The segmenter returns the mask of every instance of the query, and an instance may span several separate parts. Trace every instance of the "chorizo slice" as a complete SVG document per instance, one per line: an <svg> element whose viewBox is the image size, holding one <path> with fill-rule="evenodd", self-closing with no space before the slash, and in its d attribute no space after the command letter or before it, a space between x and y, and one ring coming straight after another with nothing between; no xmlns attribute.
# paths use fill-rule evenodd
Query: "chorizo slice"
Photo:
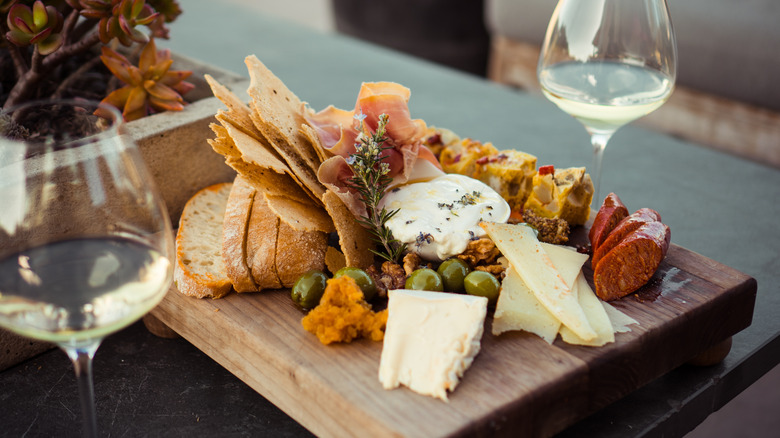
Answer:
<svg viewBox="0 0 780 438"><path fill-rule="evenodd" d="M670 243L671 233L668 226L658 221L651 221L642 225L627 236L601 259L595 268L594 275L595 292L603 301L609 301L621 298L635 291L648 282L658 268L668 249Z"/></svg>
<svg viewBox="0 0 780 438"><path fill-rule="evenodd" d="M610 250L616 246L627 236L642 225L648 222L655 221L661 222L661 216L657 211L647 208L642 208L620 221L593 253L591 262L594 269L598 263Z"/></svg>
<svg viewBox="0 0 780 438"><path fill-rule="evenodd" d="M594 253L611 231L615 228L618 223L629 215L628 210L616 194L610 193L603 202L596 216L589 232L589 239Z"/></svg>

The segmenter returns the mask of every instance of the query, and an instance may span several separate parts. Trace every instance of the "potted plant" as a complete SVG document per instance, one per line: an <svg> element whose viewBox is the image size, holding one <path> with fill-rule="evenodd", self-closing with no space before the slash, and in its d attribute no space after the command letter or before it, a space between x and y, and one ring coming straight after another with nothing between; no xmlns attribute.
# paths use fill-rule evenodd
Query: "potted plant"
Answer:
<svg viewBox="0 0 780 438"><path fill-rule="evenodd" d="M0 0L0 107L9 107L26 101L50 98L80 98L103 101L118 107L126 120L125 130L136 141L168 207L170 217L176 223L187 200L202 184L231 180L235 174L205 142L212 135L208 126L221 104L211 93L202 76L209 74L225 85L237 84L245 79L227 71L157 49L155 39L166 39L170 36L167 26L183 13L176 0ZM7 352L0 361L0 371L48 348L48 344L28 341L0 329L0 349Z"/></svg>

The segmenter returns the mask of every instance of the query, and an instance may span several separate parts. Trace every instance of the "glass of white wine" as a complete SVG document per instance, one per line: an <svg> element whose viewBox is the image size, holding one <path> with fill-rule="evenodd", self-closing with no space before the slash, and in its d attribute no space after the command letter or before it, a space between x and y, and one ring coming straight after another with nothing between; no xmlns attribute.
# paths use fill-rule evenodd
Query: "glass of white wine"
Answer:
<svg viewBox="0 0 780 438"><path fill-rule="evenodd" d="M27 104L0 111L0 326L24 336L54 343L67 353L73 363L78 381L85 436L97 436L97 429L92 378L92 358L104 337L133 323L159 303L172 283L173 237L167 210L133 140L120 132L122 116L116 109L94 102L60 100Z"/></svg>
<svg viewBox="0 0 780 438"><path fill-rule="evenodd" d="M669 98L675 86L677 67L677 54L676 43L666 0L560 0L555 8L547 30L540 57L537 71L543 94L561 109L581 122L590 135L594 151L592 175L594 182L594 199L600 201L601 166L604 150L613 133L622 126L657 109Z"/></svg>

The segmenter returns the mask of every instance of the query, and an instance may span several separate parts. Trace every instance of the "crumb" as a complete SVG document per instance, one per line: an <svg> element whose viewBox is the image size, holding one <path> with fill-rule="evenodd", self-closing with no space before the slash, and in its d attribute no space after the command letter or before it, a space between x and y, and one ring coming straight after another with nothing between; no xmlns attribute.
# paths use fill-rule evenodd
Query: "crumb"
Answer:
<svg viewBox="0 0 780 438"><path fill-rule="evenodd" d="M523 213L523 218L526 223L538 231L538 237L539 241L559 245L568 242L570 230L569 225L564 219L556 218L547 218L537 215L531 209L526 209Z"/></svg>

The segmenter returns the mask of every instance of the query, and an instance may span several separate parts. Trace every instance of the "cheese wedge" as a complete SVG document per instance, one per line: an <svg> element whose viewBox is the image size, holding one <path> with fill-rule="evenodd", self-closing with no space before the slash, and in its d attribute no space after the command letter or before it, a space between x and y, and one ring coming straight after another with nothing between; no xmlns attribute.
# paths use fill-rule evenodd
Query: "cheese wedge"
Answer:
<svg viewBox="0 0 780 438"><path fill-rule="evenodd" d="M455 389L464 373L469 367L480 350L480 343L487 311L487 298L474 296L439 292L408 290L389 290L388 295L388 317L379 367L379 381L386 390L403 385L415 392L448 401L447 392Z"/></svg>
<svg viewBox="0 0 780 438"><path fill-rule="evenodd" d="M561 325L560 321L545 308L523 281L519 274L511 267L506 271L506 275L502 282L501 289L497 303L491 330L493 335L498 335L507 331L523 330L537 335L550 344L555 340Z"/></svg>
<svg viewBox="0 0 780 438"><path fill-rule="evenodd" d="M501 289L494 314L494 318L491 331L493 335L498 335L506 331L523 330L536 334L550 344L554 341L561 327L560 321L543 306L524 282L516 270L510 268L502 283ZM570 248L542 243L543 247L566 284L572 287L584 263L587 259L587 255L581 254Z"/></svg>
<svg viewBox="0 0 780 438"><path fill-rule="evenodd" d="M598 337L595 331L590 325L584 312L581 307L577 298L555 267L549 256L530 227L522 224L515 225L483 222L481 224L503 255L509 260L510 264L518 273L525 283L545 308L565 325L584 340L589 341Z"/></svg>
<svg viewBox="0 0 780 438"><path fill-rule="evenodd" d="M576 291L579 302L590 324L597 333L596 338L587 341L579 337L567 327L561 327L560 332L563 341L572 344L590 346L602 346L608 343L614 342L615 338L612 323L598 298L590 287L582 272L577 276L576 283Z"/></svg>

